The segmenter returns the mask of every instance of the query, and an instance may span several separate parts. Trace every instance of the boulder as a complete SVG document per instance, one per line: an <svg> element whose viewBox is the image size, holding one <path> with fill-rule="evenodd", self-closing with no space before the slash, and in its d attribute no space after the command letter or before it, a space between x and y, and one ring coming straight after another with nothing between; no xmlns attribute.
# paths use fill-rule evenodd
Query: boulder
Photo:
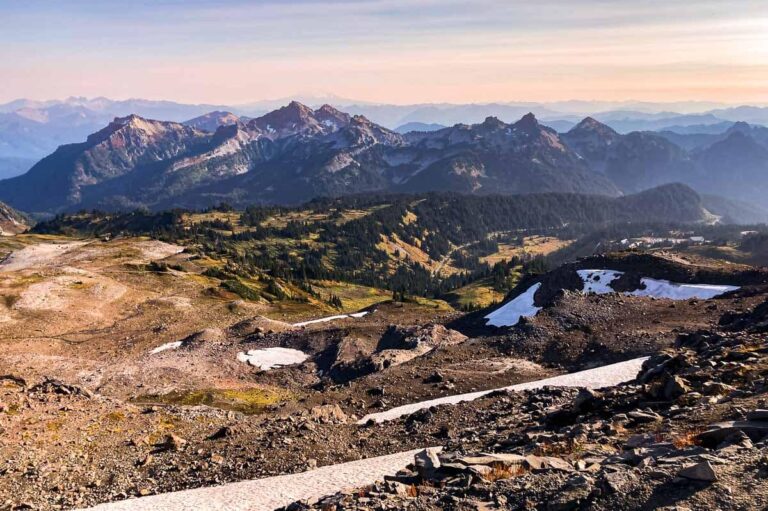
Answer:
<svg viewBox="0 0 768 511"><path fill-rule="evenodd" d="M747 413L746 418L751 421L768 421L768 409L757 409Z"/></svg>
<svg viewBox="0 0 768 511"><path fill-rule="evenodd" d="M347 423L348 419L347 415L343 411L336 403L331 405L322 405L314 407L310 410L310 418L316 422L326 424L343 424Z"/></svg>
<svg viewBox="0 0 768 511"><path fill-rule="evenodd" d="M753 441L758 441L768 435L768 421L758 420L747 421L729 421L718 423L711 425L709 429L697 435L697 441L703 445L712 446L716 446L735 433L740 431L746 435Z"/></svg>
<svg viewBox="0 0 768 511"><path fill-rule="evenodd" d="M684 468L678 473L678 476L691 480L707 482L713 482L717 480L717 475L713 467L707 460Z"/></svg>
<svg viewBox="0 0 768 511"><path fill-rule="evenodd" d="M687 382L682 378L678 376L672 376L667 378L663 391L664 399L672 401L687 393L691 390Z"/></svg>
<svg viewBox="0 0 768 511"><path fill-rule="evenodd" d="M442 466L436 449L429 448L415 454L414 464L419 475L423 480L428 480L434 478L436 471Z"/></svg>
<svg viewBox="0 0 768 511"><path fill-rule="evenodd" d="M574 470L573 466L565 460L556 457L542 456L529 455L525 457L525 461L529 468L534 471L556 470L569 472Z"/></svg>

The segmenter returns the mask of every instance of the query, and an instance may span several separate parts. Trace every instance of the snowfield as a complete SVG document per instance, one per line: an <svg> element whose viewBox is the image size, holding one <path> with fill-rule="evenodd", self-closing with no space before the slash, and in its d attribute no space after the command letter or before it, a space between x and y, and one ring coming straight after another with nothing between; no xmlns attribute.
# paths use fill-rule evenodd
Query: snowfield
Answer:
<svg viewBox="0 0 768 511"><path fill-rule="evenodd" d="M699 284L681 284L663 280L642 277L641 282L644 288L624 293L629 296L650 297L661 299L686 300L695 298L702 299L710 299L725 293L739 289L739 286ZM537 283L516 298L486 316L487 325L500 327L516 325L522 317L534 317L542 308L534 306L534 295L541 285ZM583 283L582 294L606 294L616 292L611 286L612 282L621 277L625 273L620 271L603 269L576 270Z"/></svg>
<svg viewBox="0 0 768 511"><path fill-rule="evenodd" d="M541 308L534 305L534 295L541 286L541 282L532 286L522 294L517 297L486 316L488 325L497 326L512 326L518 323L521 317L531 317L536 315Z"/></svg>
<svg viewBox="0 0 768 511"><path fill-rule="evenodd" d="M632 296L639 296L678 300L686 300L695 298L702 299L710 299L730 291L738 290L739 286L698 284L679 284L668 281L642 277L641 282L644 288L625 293ZM584 283L583 293L603 294L616 292L611 286L612 282L622 276L624 272L609 270L579 270L577 272Z"/></svg>
<svg viewBox="0 0 768 511"><path fill-rule="evenodd" d="M299 364L305 361L309 356L301 351L288 348L274 347L270 348L253 350L238 353L237 359L242 362L247 363L264 371L285 366Z"/></svg>
<svg viewBox="0 0 768 511"><path fill-rule="evenodd" d="M600 294L612 293L614 291L610 284L624 273L612 270L578 270L577 273L584 283L583 293L587 294L591 293Z"/></svg>
<svg viewBox="0 0 768 511"><path fill-rule="evenodd" d="M361 318L368 314L368 311L358 312L359 313L346 314L331 316L312 320L296 323L292 325L295 327L301 327L313 324L328 322L341 319L354 318Z"/></svg>
<svg viewBox="0 0 768 511"><path fill-rule="evenodd" d="M157 347L150 351L150 354L156 354L164 351L173 349L177 349L182 346L182 341L176 341L174 342L170 342Z"/></svg>
<svg viewBox="0 0 768 511"><path fill-rule="evenodd" d="M186 511L196 510L217 511L271 511L299 500L308 500L318 498L344 490L349 490L370 485L377 481L383 480L385 476L394 474L414 461L414 456L423 448L404 452L328 466L301 473L284 475L211 487L206 487L103 504L89 509L96 511Z"/></svg>
<svg viewBox="0 0 768 511"><path fill-rule="evenodd" d="M627 294L635 296L649 296L659 298L665 298L675 300L686 300L694 298L705 299L709 299L718 296L727 292L739 289L739 286L697 284L678 284L663 280L659 280L647 278L640 279L646 289L639 289Z"/></svg>
<svg viewBox="0 0 768 511"><path fill-rule="evenodd" d="M371 420L380 423L395 419L434 406L453 404L475 400L496 391L518 391L538 389L549 386L599 388L617 385L635 379L648 356L597 368L501 388L451 396L400 406L386 411L367 415L358 421L359 426L365 424Z"/></svg>

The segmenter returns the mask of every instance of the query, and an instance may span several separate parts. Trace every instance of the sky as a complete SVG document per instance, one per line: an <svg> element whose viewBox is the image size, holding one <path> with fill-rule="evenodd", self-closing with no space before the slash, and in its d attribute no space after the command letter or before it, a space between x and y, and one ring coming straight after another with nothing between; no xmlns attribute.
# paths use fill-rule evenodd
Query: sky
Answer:
<svg viewBox="0 0 768 511"><path fill-rule="evenodd" d="M394 103L588 100L713 101L732 103L768 103L768 2L761 0L640 0L632 1L588 0L274 0L256 1L148 0L0 0L0 102L18 98L51 99L73 96L165 99L186 102L233 105L300 94L331 95L363 101Z"/></svg>

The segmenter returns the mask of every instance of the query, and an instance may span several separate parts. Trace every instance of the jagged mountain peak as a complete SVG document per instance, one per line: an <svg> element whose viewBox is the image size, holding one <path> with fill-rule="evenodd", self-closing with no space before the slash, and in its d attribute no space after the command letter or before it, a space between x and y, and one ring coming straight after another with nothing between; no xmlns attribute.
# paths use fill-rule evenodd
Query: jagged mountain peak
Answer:
<svg viewBox="0 0 768 511"><path fill-rule="evenodd" d="M570 134L575 134L583 132L587 132L596 133L600 135L614 137L619 134L609 126L593 118L594 117L586 117L567 132Z"/></svg>
<svg viewBox="0 0 768 511"><path fill-rule="evenodd" d="M342 115L349 115L328 104L323 104L322 106L315 110L315 114L321 114Z"/></svg>
<svg viewBox="0 0 768 511"><path fill-rule="evenodd" d="M299 102L294 100L287 105L277 110L276 112L282 112L289 115L293 115L299 117L310 117L315 113L310 107Z"/></svg>
<svg viewBox="0 0 768 511"><path fill-rule="evenodd" d="M701 155L705 157L715 154L731 154L729 155L744 157L748 155L763 156L768 156L768 149L757 141L750 133L740 130L728 131L727 136L722 140L716 142L703 151Z"/></svg>
<svg viewBox="0 0 768 511"><path fill-rule="evenodd" d="M253 120L257 124L268 122L273 122L282 124L288 122L302 122L314 117L314 112L311 108L296 101L292 101L287 105L279 108Z"/></svg>
<svg viewBox="0 0 768 511"><path fill-rule="evenodd" d="M538 131L542 129L542 128L537 119L533 113L530 112L526 114L511 126L516 129L528 132Z"/></svg>
<svg viewBox="0 0 768 511"><path fill-rule="evenodd" d="M481 125L486 128L494 129L498 129L505 128L506 124L497 117L493 116L488 116Z"/></svg>
<svg viewBox="0 0 768 511"><path fill-rule="evenodd" d="M321 105L321 107L314 111L314 117L322 124L327 127L332 127L338 129L349 124L352 118L349 114L341 111L327 104Z"/></svg>
<svg viewBox="0 0 768 511"><path fill-rule="evenodd" d="M401 134L394 132L374 123L364 116L360 115L355 115L350 118L349 122L336 133L335 143L336 147L352 147L371 146L377 144L383 144L391 146L405 145L405 139Z"/></svg>
<svg viewBox="0 0 768 511"><path fill-rule="evenodd" d="M305 135L309 136L330 133L349 123L349 115L339 111L328 105L315 110L297 101L293 101L287 105L250 121L248 125L249 129L259 131L271 138L280 138L297 135Z"/></svg>
<svg viewBox="0 0 768 511"><path fill-rule="evenodd" d="M376 125L366 117L363 115L359 115L359 114L351 117L350 121L355 124L360 125Z"/></svg>
<svg viewBox="0 0 768 511"><path fill-rule="evenodd" d="M748 132L752 131L753 126L746 122L742 121L738 121L733 124L726 132Z"/></svg>
<svg viewBox="0 0 768 511"><path fill-rule="evenodd" d="M240 117L230 111L216 110L202 115L186 121L183 124L187 126L209 132L215 132L219 127L236 124L242 122Z"/></svg>
<svg viewBox="0 0 768 511"><path fill-rule="evenodd" d="M132 141L136 145L146 144L149 140L159 139L172 134L176 138L192 138L205 135L202 131L179 123L147 119L136 114L131 114L123 117L116 117L108 126L87 137L86 143L92 145L98 144L109 140L121 146L128 144Z"/></svg>

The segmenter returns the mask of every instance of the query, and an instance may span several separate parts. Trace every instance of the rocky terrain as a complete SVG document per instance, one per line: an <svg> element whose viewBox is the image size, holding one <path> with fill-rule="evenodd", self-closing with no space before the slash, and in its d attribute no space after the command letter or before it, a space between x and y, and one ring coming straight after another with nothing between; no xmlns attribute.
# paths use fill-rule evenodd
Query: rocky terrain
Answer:
<svg viewBox="0 0 768 511"><path fill-rule="evenodd" d="M663 350L646 361L635 382L596 391L553 388L529 393L499 393L486 398L481 406L459 405L416 413L404 421L408 436L431 434L445 439L443 452L424 451L416 455L412 466L372 486L307 502L296 502L285 509L528 509L551 510L584 509L761 509L768 505L768 399L768 345L764 336L766 307L765 302L746 314L723 314L719 327L679 335L673 347Z"/></svg>
<svg viewBox="0 0 768 511"><path fill-rule="evenodd" d="M4 203L0 203L0 235L11 235L23 232L28 228L28 220L18 212Z"/></svg>
<svg viewBox="0 0 768 511"><path fill-rule="evenodd" d="M760 333L766 326L762 271L670 256L614 255L555 270L546 279L563 284L540 313L517 326L491 327L480 320L489 310L467 316L433 305L384 301L360 310L334 314L313 304L248 302L223 291L201 272L206 260L192 258L182 247L140 238L100 240L22 234L5 242L12 251L0 268L5 303L3 309L0 402L0 509L70 509L141 496L283 474L435 445L444 446L443 463L456 472L436 472L423 480L413 475L398 479L407 489L388 481L366 499L387 499L383 507L459 505L470 490L481 501L493 493L517 504L520 485L547 478L536 497L540 503L578 473L586 477L585 495L603 487L604 475L619 471L632 484L645 484L653 465L647 460L636 470L621 455L633 434L654 434L650 448L715 421L736 419L735 405L746 412L764 407L759 398L763 350ZM572 409L578 390L560 389L493 393L475 401L428 409L379 424L357 424L364 416L419 401L499 388L670 350L669 372L686 388L685 399L651 390L653 386L674 387L667 376L648 376L641 382L595 393L582 408ZM741 289L709 299L674 300L618 294L583 295L564 275L598 263L630 273L737 284ZM465 469L457 458L489 452L560 459L507 457L516 464L500 468L486 458ZM710 460L721 479L732 473L697 451L670 460L669 474L695 461ZM492 483L478 479L482 465L521 476ZM666 361L668 355L654 355L646 371ZM461 496L439 488L463 487ZM584 459L591 471L578 471ZM301 359L280 359L285 352Z"/></svg>

